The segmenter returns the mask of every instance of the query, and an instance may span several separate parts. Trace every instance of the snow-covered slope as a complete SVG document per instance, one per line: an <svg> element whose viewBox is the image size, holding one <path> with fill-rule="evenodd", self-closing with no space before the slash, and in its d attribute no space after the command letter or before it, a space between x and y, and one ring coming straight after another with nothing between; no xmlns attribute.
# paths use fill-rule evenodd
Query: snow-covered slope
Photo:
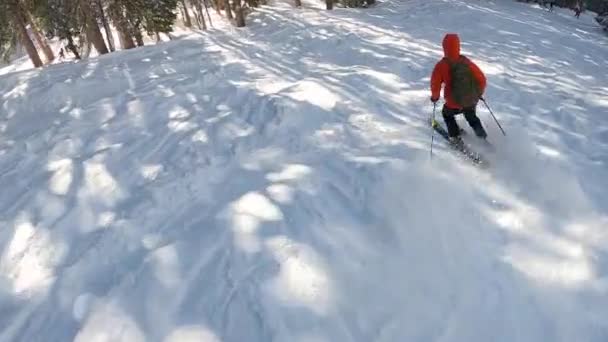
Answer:
<svg viewBox="0 0 608 342"><path fill-rule="evenodd" d="M113 54L75 64L62 64L0 77L0 341L575 341L608 341L608 123L608 44L589 17L576 18L509 1L385 1L370 9L325 11L311 5L297 10L282 3L256 10L245 29L194 34L162 45ZM440 40L447 31L460 33L464 52L477 61L490 78L487 98L509 135L503 138L484 108L478 110L497 149L486 172L460 162L437 140L433 160L429 159L429 73L441 54Z"/></svg>

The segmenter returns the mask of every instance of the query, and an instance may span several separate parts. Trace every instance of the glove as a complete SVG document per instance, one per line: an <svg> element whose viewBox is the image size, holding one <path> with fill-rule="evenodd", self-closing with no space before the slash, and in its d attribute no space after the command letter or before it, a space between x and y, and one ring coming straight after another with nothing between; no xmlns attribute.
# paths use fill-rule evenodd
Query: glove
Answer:
<svg viewBox="0 0 608 342"><path fill-rule="evenodd" d="M439 98L438 97L434 97L432 95L430 99L432 103L434 103L438 102Z"/></svg>

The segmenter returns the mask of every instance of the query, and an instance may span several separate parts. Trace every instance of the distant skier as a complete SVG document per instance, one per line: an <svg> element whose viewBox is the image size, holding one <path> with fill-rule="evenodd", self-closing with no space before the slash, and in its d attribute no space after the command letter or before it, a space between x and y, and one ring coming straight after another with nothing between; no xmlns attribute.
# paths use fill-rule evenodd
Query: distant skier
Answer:
<svg viewBox="0 0 608 342"><path fill-rule="evenodd" d="M555 0L550 0L549 3L549 11L552 12L553 12L554 8Z"/></svg>
<svg viewBox="0 0 608 342"><path fill-rule="evenodd" d="M575 13L575 17L578 18L580 18L580 15L582 11L581 5L578 1L577 4L576 4L574 9Z"/></svg>
<svg viewBox="0 0 608 342"><path fill-rule="evenodd" d="M439 100L442 86L444 83L444 97L446 102L443 107L442 114L450 137L454 143L460 143L460 129L456 121L455 115L463 113L467 121L478 137L485 139L487 134L480 120L476 114L476 106L486 89L486 77L477 65L466 57L460 54L460 41L457 34L446 34L443 40L443 48L445 57L438 62L434 68L431 78L431 100L434 104Z"/></svg>

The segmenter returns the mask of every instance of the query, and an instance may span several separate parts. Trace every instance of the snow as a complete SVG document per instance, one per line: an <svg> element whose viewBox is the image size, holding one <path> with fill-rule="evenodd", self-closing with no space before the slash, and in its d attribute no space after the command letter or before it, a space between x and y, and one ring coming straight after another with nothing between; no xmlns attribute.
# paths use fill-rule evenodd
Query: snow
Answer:
<svg viewBox="0 0 608 342"><path fill-rule="evenodd" d="M371 8L323 10L321 3L307 3L299 10L282 1L253 11L247 28L196 32L163 44L114 53L76 63L64 63L0 75L0 341L578 341L608 341L608 203L605 193L608 176L608 103L608 42L587 13L578 20L563 9L553 13L514 1L442 0L384 1ZM464 51L488 73L489 87L486 98L508 134L504 138L483 106L478 111L497 150L486 154L492 165L485 171L460 162L437 137L432 160L429 156L430 133L429 74L434 64L442 55L440 41L447 31L460 33Z"/></svg>

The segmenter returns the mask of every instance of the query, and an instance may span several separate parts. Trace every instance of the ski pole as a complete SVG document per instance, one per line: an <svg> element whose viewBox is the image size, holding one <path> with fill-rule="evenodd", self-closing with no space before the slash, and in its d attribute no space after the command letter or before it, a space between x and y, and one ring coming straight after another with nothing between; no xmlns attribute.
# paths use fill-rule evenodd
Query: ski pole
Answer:
<svg viewBox="0 0 608 342"><path fill-rule="evenodd" d="M433 103L433 111L431 119L431 130L432 128L431 137L430 156L431 160L432 158L432 154L434 138L434 130L435 130L433 126L435 119L436 103Z"/></svg>
<svg viewBox="0 0 608 342"><path fill-rule="evenodd" d="M497 119L489 106L486 101L482 96L480 99L485 105L489 111L494 120L500 129L504 136L506 136L506 134L504 130Z"/></svg>

